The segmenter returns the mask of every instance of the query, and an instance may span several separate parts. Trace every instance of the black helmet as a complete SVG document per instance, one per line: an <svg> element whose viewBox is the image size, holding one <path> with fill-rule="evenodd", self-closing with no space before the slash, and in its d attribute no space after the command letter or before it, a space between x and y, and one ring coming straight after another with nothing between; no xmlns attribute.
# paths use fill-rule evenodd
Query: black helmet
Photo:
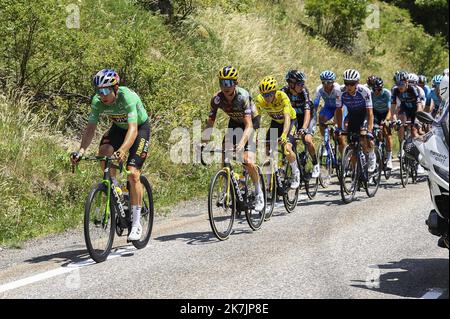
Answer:
<svg viewBox="0 0 450 319"><path fill-rule="evenodd" d="M288 81L294 80L300 82L305 82L306 78L306 76L304 73L304 72L296 70L289 70L285 77L286 81L290 82Z"/></svg>
<svg viewBox="0 0 450 319"><path fill-rule="evenodd" d="M369 87L373 87L374 84L376 79L376 76L372 75L367 78L367 82L366 82Z"/></svg>
<svg viewBox="0 0 450 319"><path fill-rule="evenodd" d="M378 77L376 78L375 79L373 85L374 88L383 88L384 84L383 80L381 80L383 79Z"/></svg>
<svg viewBox="0 0 450 319"><path fill-rule="evenodd" d="M418 83L421 84L425 84L427 83L427 79L424 75L420 75L418 76L419 80Z"/></svg>

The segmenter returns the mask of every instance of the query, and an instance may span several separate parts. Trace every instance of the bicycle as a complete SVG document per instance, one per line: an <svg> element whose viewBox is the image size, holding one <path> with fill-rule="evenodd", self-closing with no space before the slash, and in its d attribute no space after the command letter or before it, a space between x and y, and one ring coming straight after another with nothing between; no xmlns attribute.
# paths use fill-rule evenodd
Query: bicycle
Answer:
<svg viewBox="0 0 450 319"><path fill-rule="evenodd" d="M376 158L376 168L374 172L370 173L368 170L366 156L363 151L360 141L361 134L357 133L340 132L344 135L348 135L349 139L349 143L344 150L341 165L340 191L343 202L347 204L353 201L357 190L360 190L361 184L369 197L374 197L379 187L381 176L381 156L378 149L374 147L374 151Z"/></svg>
<svg viewBox="0 0 450 319"><path fill-rule="evenodd" d="M380 151L382 168L386 181L387 179L388 181L391 176L392 170L387 168L387 153L385 137L383 133L383 128L387 125L391 126L391 123L385 123L385 121L382 121L381 125L375 124L374 125L374 133L375 145L378 149Z"/></svg>
<svg viewBox="0 0 450 319"><path fill-rule="evenodd" d="M331 177L334 171L336 171L336 174L339 180L340 178L340 164L337 155L338 146L338 142L336 138L333 139L333 143L330 142L330 136L334 137L335 131L335 124L328 122L330 123L325 123L324 142L320 146L317 157L321 170L319 178L319 182L322 187L326 188L330 185L331 181Z"/></svg>
<svg viewBox="0 0 450 319"><path fill-rule="evenodd" d="M131 231L132 219L130 208L131 208L129 195L125 194L121 195L114 185L111 178L110 169L115 168L122 172L123 164L116 165L111 162L118 159L114 156L83 156L80 160L93 161L105 161L105 167L102 182L95 185L88 194L85 204L84 221L84 235L85 241L89 254L94 261L98 263L103 262L109 256L113 243L115 234L122 237L127 229L126 236ZM141 174L140 181L143 187L143 194L141 216L140 222L143 228L143 234L140 240L130 242L138 249L143 249L148 243L152 232L154 216L154 208L152 192L152 188L149 182L145 176ZM130 185L128 181L125 188L130 190ZM124 170L126 174L131 174L125 168Z"/></svg>
<svg viewBox="0 0 450 319"><path fill-rule="evenodd" d="M255 231L260 229L265 217L265 208L259 212L254 210L255 194L255 187L245 167L242 178L234 171L228 156L229 151L218 149L206 150L210 153L220 153L225 154L224 165L211 179L209 187L208 198L208 214L211 227L214 234L218 239L222 241L227 239L231 233L235 217L240 215L241 212L245 212L246 219L251 229ZM260 168L256 166L257 168L265 203L266 201L266 195L264 181ZM204 146L201 147L201 163L205 166L207 166L203 159ZM217 212L214 208L218 208Z"/></svg>
<svg viewBox="0 0 450 319"><path fill-rule="evenodd" d="M288 213L292 213L296 208L298 201L298 196L300 187L293 189L290 187L293 178L292 169L284 153L285 152L273 152L271 147L268 153L268 158L262 166L264 172L267 197L266 204L266 212L265 221L269 220L272 216L274 207L278 197L282 197L285 209ZM281 156L281 158L275 159L274 154ZM267 140L260 143L270 143L271 141Z"/></svg>
<svg viewBox="0 0 450 319"><path fill-rule="evenodd" d="M403 188L406 188L408 182L410 176L414 185L417 181L417 179L418 171L417 173L418 166L418 162L413 159L406 156L404 151L405 145L412 142L411 128L415 124L410 121L406 121L405 123L397 126L397 130L399 130L401 126L405 127L404 137L400 145L400 177Z"/></svg>
<svg viewBox="0 0 450 319"><path fill-rule="evenodd" d="M293 144L293 149L297 156L297 161L300 172L300 184L299 189L302 189L303 185L307 195L309 199L313 199L317 193L318 189L319 181L319 177L315 178L312 178L312 173L314 165L312 163L312 158L305 144L304 143L304 148L302 152L297 152L297 146ZM303 137L295 137L294 140L303 142Z"/></svg>

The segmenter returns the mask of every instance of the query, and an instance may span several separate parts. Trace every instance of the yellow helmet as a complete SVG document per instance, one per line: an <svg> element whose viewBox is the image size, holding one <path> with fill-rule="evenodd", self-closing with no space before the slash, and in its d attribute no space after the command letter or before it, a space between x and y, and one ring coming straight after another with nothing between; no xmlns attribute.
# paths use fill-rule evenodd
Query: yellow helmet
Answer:
<svg viewBox="0 0 450 319"><path fill-rule="evenodd" d="M277 88L277 83L276 79L272 76L265 76L267 77L263 78L261 82L260 81L259 89L261 93L268 93L276 90Z"/></svg>
<svg viewBox="0 0 450 319"><path fill-rule="evenodd" d="M232 66L225 66L219 71L218 76L220 80L228 79L231 80L237 80L238 76L238 72L236 68Z"/></svg>

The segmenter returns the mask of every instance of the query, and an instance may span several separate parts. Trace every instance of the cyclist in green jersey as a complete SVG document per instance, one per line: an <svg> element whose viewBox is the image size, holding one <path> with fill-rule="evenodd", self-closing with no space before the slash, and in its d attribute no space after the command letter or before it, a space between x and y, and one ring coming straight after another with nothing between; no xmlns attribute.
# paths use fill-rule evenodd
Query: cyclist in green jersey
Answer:
<svg viewBox="0 0 450 319"><path fill-rule="evenodd" d="M140 182L140 171L148 153L150 133L150 127L147 113L138 95L130 89L119 85L120 77L115 71L108 69L103 69L94 76L93 83L96 89L96 93L92 99L91 110L87 126L84 132L79 150L71 154L71 160L74 164L79 161L81 157L91 143L95 133L100 114L105 113L113 122L111 127L104 135L101 140L98 155L103 156L109 156L116 155L122 163L127 159L126 166L131 173L128 177L130 184L130 196L133 218L132 228L128 237L129 241L139 240L142 232L140 221L142 197L142 186ZM118 186L115 169L111 168L111 175L114 185ZM101 162L102 171L105 164Z"/></svg>

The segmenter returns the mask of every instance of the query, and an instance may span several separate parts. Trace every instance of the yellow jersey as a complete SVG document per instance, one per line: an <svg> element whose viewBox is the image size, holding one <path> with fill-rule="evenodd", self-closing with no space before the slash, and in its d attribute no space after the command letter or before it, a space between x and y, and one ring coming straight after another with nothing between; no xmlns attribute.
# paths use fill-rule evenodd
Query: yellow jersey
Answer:
<svg viewBox="0 0 450 319"><path fill-rule="evenodd" d="M284 114L289 114L291 120L296 120L296 113L294 109L291 104L290 100L286 93L281 91L277 90L273 102L269 104L265 101L264 97L260 94L255 98L255 102L256 110L257 115L261 115L263 109L265 110L271 119L276 122L280 124L284 123Z"/></svg>

